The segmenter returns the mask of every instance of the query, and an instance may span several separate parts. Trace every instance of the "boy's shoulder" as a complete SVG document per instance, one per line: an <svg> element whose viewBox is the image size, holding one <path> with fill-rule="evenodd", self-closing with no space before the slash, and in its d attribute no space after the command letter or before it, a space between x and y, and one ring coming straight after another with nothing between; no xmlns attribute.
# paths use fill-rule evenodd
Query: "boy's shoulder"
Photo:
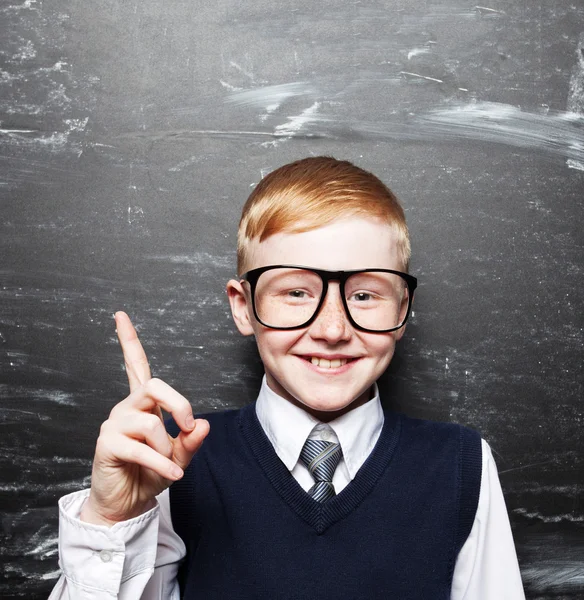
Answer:
<svg viewBox="0 0 584 600"><path fill-rule="evenodd" d="M471 489L480 487L483 459L482 440L480 434L472 428L452 422L443 422L411 417L404 413L385 412L384 429L393 431L394 447L394 458L398 463L414 461L422 469L453 469L458 472L459 481Z"/></svg>
<svg viewBox="0 0 584 600"><path fill-rule="evenodd" d="M464 425L454 422L448 422L409 416L403 413L384 412L386 420L398 421L400 430L407 433L411 437L417 440L426 439L436 441L442 439L457 439L463 442L471 443L480 447L482 444L482 438L480 432L470 426Z"/></svg>
<svg viewBox="0 0 584 600"><path fill-rule="evenodd" d="M403 426L417 432L421 435L434 433L457 434L475 435L480 437L480 433L471 427L452 422L446 422L409 416L403 413L393 413L390 411L383 411L387 420L388 415L396 414Z"/></svg>
<svg viewBox="0 0 584 600"><path fill-rule="evenodd" d="M460 549L471 531L476 513L482 481L483 460L482 439L479 432L469 427L455 423L415 418L398 414L400 432L399 453L415 459L421 468L419 472L431 472L441 478L445 474L450 473L454 474L460 502L458 518L459 522L456 548Z"/></svg>

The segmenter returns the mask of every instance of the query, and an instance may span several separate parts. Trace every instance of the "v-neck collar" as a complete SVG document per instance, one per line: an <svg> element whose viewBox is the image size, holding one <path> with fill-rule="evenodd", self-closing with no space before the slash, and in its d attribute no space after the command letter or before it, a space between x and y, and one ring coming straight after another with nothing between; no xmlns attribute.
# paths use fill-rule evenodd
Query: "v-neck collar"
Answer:
<svg viewBox="0 0 584 600"><path fill-rule="evenodd" d="M386 413L383 427L379 438L371 453L352 481L337 495L328 501L323 503L314 500L298 483L277 455L273 447L261 426L256 414L255 403L240 409L239 426L256 459L274 488L291 508L320 534L353 511L370 493L392 458L400 435L401 423L400 415L393 413Z"/></svg>
<svg viewBox="0 0 584 600"><path fill-rule="evenodd" d="M306 439L314 435L314 439L321 439L340 443L343 455L342 462L348 474L348 480L352 480L371 452L380 435L384 420L384 414L381 406L377 384L373 384L370 401L353 409L325 424L321 423L306 411L280 396L270 389L264 376L256 404L256 413L260 424L277 454L290 472L299 461L299 456ZM316 432L327 427L335 439L319 438Z"/></svg>

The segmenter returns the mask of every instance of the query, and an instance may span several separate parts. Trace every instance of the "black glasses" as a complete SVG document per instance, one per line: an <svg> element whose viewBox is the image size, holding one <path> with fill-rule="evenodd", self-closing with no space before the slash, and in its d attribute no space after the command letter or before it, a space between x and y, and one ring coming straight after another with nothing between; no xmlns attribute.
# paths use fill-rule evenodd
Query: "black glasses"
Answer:
<svg viewBox="0 0 584 600"><path fill-rule="evenodd" d="M311 324L315 319L324 302L330 281L338 281L343 305L349 321L356 329L369 332L384 333L396 330L405 324L410 314L414 292L417 286L417 279L409 274L389 269L371 269L344 271L330 271L291 265L273 265L250 270L240 278L250 283L254 316L262 325L274 329L286 330L303 328Z"/></svg>

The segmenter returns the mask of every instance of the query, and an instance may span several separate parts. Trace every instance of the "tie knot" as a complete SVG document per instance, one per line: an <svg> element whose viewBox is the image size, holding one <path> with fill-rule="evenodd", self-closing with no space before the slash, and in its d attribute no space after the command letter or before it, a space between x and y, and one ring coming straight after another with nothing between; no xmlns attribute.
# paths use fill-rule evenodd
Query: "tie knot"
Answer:
<svg viewBox="0 0 584 600"><path fill-rule="evenodd" d="M325 441L307 439L300 453L300 458L311 474L316 482L327 482L332 488L332 479L342 455L342 451L339 444Z"/></svg>

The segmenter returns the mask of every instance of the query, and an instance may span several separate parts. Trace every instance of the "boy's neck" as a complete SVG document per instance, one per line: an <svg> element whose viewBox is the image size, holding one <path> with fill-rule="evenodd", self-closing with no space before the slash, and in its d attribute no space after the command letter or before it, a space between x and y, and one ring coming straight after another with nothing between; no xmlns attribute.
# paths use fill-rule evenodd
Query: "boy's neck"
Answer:
<svg viewBox="0 0 584 600"><path fill-rule="evenodd" d="M287 401L290 402L322 423L327 423L334 420L351 411L367 403L373 396L373 386L364 393L342 409L334 411L320 411L312 408L304 404L295 398L291 396L283 398Z"/></svg>

